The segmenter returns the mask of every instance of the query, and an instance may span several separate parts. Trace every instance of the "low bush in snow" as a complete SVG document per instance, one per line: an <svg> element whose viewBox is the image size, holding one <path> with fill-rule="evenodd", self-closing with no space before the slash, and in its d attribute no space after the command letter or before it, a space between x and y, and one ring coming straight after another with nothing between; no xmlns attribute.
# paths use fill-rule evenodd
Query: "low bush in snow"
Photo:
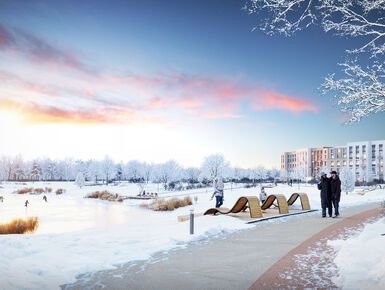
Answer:
<svg viewBox="0 0 385 290"><path fill-rule="evenodd" d="M39 223L39 221L38 217L29 217L31 218L23 219L15 219L8 223L4 224L0 224L0 235L13 234L19 234L32 233L36 231L38 227Z"/></svg>
<svg viewBox="0 0 385 290"><path fill-rule="evenodd" d="M46 190L42 188L35 188L34 191L35 194L41 194L45 192L46 192Z"/></svg>
<svg viewBox="0 0 385 290"><path fill-rule="evenodd" d="M192 201L191 197L188 196L181 199L175 197L168 200L166 200L162 198L157 199L148 204L142 204L141 207L151 209L155 211L171 211L178 208L183 207L190 205L192 205Z"/></svg>
<svg viewBox="0 0 385 290"><path fill-rule="evenodd" d="M115 201L122 202L123 200L124 199L117 194L110 193L109 191L95 191L97 192L93 192L85 196L85 198L93 198L98 199L111 201Z"/></svg>
<svg viewBox="0 0 385 290"><path fill-rule="evenodd" d="M60 188L58 189L57 189L55 193L57 194L55 195L60 195L64 193L66 191L64 189Z"/></svg>
<svg viewBox="0 0 385 290"><path fill-rule="evenodd" d="M17 190L16 193L19 194L24 194L31 193L33 192L33 188L24 188Z"/></svg>

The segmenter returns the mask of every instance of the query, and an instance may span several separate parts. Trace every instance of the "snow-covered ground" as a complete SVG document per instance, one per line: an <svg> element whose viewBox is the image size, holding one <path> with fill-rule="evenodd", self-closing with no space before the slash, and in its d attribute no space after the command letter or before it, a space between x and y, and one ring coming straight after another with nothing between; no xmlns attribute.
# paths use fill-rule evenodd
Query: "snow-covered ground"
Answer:
<svg viewBox="0 0 385 290"><path fill-rule="evenodd" d="M369 224L358 234L346 240L341 240L329 241L329 244L332 245L337 252L337 255L334 261L339 269L339 275L335 280L336 285L344 289L366 289L377 290L384 289L385 285L385 236L381 236L385 233L385 218L374 223Z"/></svg>
<svg viewBox="0 0 385 290"><path fill-rule="evenodd" d="M172 212L155 212L139 207L143 201L127 200L122 203L118 203L82 198L88 193L98 190L107 190L124 195L137 195L139 186L132 184L127 184L120 186L96 186L79 188L72 183L49 183L37 182L25 184L9 183L0 184L0 195L4 197L4 202L0 204L0 223L19 217L38 216L41 224L37 232L31 235L16 235L0 236L1 253L0 266L0 289L55 289L61 284L73 282L77 274L111 268L118 264L140 259L147 259L155 252L168 250L172 248L185 246L189 241L206 239L214 236L252 227L237 219L226 216L208 216L196 218L195 224L196 234L190 237L188 222L177 222L177 216L188 214L192 207L198 214L214 205L214 201L210 201L211 189L199 189L181 192L163 193L164 196L180 196L187 195L198 197L198 202L192 206L178 209ZM267 193L282 193L288 197L293 192L308 192L312 208L319 208L319 193L315 185L309 186L302 185L300 189L296 186L279 185L278 187L266 189ZM351 206L364 203L382 201L385 196L385 190L375 190L363 196L354 193L342 196L341 207ZM42 200L43 195L16 195L13 191L25 187L39 187L66 188L64 195L47 194L48 202ZM259 194L259 188L241 188L230 190L230 185L226 184L224 207L231 207L239 196ZM156 185L150 185L146 191L156 191ZM27 198L31 204L25 209L24 203Z"/></svg>

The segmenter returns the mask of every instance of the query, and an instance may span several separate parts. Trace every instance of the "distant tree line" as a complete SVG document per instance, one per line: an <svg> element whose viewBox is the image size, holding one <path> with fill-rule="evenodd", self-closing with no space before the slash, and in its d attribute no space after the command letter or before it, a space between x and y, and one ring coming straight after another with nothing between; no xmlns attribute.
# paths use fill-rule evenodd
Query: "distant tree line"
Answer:
<svg viewBox="0 0 385 290"><path fill-rule="evenodd" d="M261 165L247 169L230 166L229 162L220 154L214 154L205 157L200 167L183 167L175 161L171 160L161 163L149 163L133 160L126 162L116 162L107 156L102 160L76 160L73 158L67 158L60 160L56 160L48 158L39 158L28 161L23 159L22 156L4 156L0 158L0 181L74 181L79 178L79 174L83 175L85 181L90 182L98 183L102 182L108 184L112 182L118 182L125 181L135 183L158 183L172 188L176 186L178 182L185 182L189 184L200 183L206 184L211 182L214 177L219 176L228 182L256 183L267 180L278 180L282 174L276 169L268 169Z"/></svg>

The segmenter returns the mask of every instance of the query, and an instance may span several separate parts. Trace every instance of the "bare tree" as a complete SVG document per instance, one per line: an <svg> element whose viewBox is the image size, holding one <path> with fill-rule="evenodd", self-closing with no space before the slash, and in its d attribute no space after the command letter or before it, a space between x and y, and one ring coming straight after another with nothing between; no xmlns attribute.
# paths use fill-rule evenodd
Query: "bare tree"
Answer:
<svg viewBox="0 0 385 290"><path fill-rule="evenodd" d="M164 163L158 165L156 169L157 180L164 184L166 190L169 182L174 181L178 179L180 171L180 167L176 161L172 160L171 160Z"/></svg>
<svg viewBox="0 0 385 290"><path fill-rule="evenodd" d="M101 169L103 176L106 181L107 186L109 182L111 177L114 175L115 171L115 165L112 159L110 159L107 155L101 162Z"/></svg>
<svg viewBox="0 0 385 290"><path fill-rule="evenodd" d="M142 174L144 179L146 183L149 183L150 180L152 175L153 169L154 166L152 164L144 163L142 166Z"/></svg>
<svg viewBox="0 0 385 290"><path fill-rule="evenodd" d="M193 183L197 181L198 181L199 176L201 172L199 168L191 167L190 167L185 170L185 175L188 180L189 183Z"/></svg>
<svg viewBox="0 0 385 290"><path fill-rule="evenodd" d="M7 161L7 157L3 156L2 156L0 160L0 182L3 181L5 181L7 178L7 166L6 168Z"/></svg>
<svg viewBox="0 0 385 290"><path fill-rule="evenodd" d="M125 171L127 179L133 181L133 182L137 182L141 175L142 164L138 161L136 160L132 160L127 163L125 167Z"/></svg>
<svg viewBox="0 0 385 290"><path fill-rule="evenodd" d="M266 180L267 175L267 171L265 167L261 165L260 165L258 166L257 166L255 170L256 172L256 179L260 181L260 184L265 178Z"/></svg>
<svg viewBox="0 0 385 290"><path fill-rule="evenodd" d="M86 163L88 163L90 179L94 181L97 183L100 176L102 175L101 170L101 165L99 161L95 160L90 160Z"/></svg>
<svg viewBox="0 0 385 290"><path fill-rule="evenodd" d="M385 0L249 0L245 8L249 13L258 15L258 23L254 29L258 29L269 35L280 34L287 36L291 36L296 32L313 25L320 25L325 32L330 32L335 35L350 38L358 38L363 42L357 47L353 47L347 51L349 57L354 56L353 60L347 59L344 63L340 64L342 68L342 74L338 77L334 74L327 76L323 85L323 93L330 93L334 95L343 112L348 113L349 117L348 122L356 122L372 114L385 111L385 104L384 81L385 75L383 66L385 53ZM359 62L366 63L363 67Z"/></svg>
<svg viewBox="0 0 385 290"><path fill-rule="evenodd" d="M297 181L298 187L299 190L300 188L300 182L304 180L306 177L305 171L305 167L301 166L297 166L293 171L291 174L291 178L292 178Z"/></svg>
<svg viewBox="0 0 385 290"><path fill-rule="evenodd" d="M204 178L211 180L215 177L222 176L227 168L228 168L228 162L225 160L223 155L219 154L215 154L205 157L205 158L201 167L202 174Z"/></svg>

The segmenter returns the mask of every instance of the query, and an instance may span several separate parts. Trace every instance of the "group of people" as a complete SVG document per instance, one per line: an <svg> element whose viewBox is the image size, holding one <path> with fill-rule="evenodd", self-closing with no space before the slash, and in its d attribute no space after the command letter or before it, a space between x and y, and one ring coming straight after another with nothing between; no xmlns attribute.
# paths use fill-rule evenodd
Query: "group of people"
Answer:
<svg viewBox="0 0 385 290"><path fill-rule="evenodd" d="M143 189L142 193L140 193L136 196L149 197L158 197L158 194L156 193L152 193L154 192L149 193L144 190Z"/></svg>
<svg viewBox="0 0 385 290"><path fill-rule="evenodd" d="M221 178L215 177L213 181L213 187L214 191L211 197L211 201L214 197L216 198L216 202L215 206L216 208L220 208L223 204L224 200L224 184ZM260 200L262 204L264 203L267 198L267 194L265 191L264 187L261 188L260 196Z"/></svg>
<svg viewBox="0 0 385 290"><path fill-rule="evenodd" d="M334 208L334 217L339 217L339 204L341 196L341 182L338 175L336 171L330 171L331 177L327 177L327 174L325 172L321 172L321 176L320 181L318 184L318 188L320 191L321 203L322 213L322 217L325 218L327 213L331 218L333 215L333 206Z"/></svg>

